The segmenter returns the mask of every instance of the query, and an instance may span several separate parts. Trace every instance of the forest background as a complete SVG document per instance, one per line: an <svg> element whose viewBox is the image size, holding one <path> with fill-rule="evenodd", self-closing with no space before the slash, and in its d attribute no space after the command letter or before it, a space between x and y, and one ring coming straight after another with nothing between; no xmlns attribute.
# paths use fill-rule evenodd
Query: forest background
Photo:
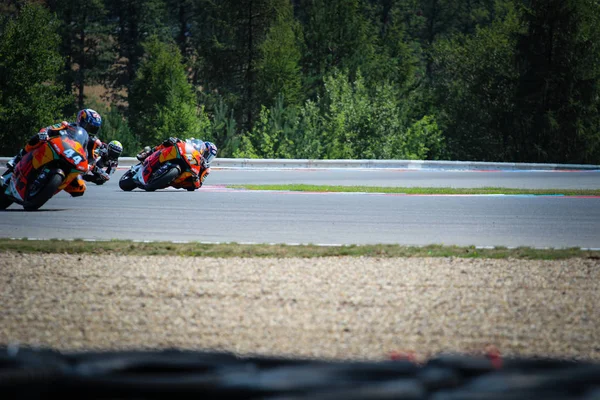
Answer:
<svg viewBox="0 0 600 400"><path fill-rule="evenodd" d="M77 110L88 106L102 113L104 124L99 136L105 141L120 140L125 146L124 155L135 155L144 145L154 145L171 136L200 138L217 143L220 157L340 159L427 159L600 164L600 0L85 0L0 0L0 156L12 155L40 128L65 119L73 121Z"/></svg>

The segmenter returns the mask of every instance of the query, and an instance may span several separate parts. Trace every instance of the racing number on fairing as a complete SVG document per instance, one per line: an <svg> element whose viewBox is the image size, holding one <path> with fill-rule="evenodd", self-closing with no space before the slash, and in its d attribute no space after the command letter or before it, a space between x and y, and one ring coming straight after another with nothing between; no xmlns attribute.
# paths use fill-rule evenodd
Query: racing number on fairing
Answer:
<svg viewBox="0 0 600 400"><path fill-rule="evenodd" d="M72 149L69 148L64 151L64 153L67 157L72 159L75 165L76 165L83 161L83 158L79 155Z"/></svg>

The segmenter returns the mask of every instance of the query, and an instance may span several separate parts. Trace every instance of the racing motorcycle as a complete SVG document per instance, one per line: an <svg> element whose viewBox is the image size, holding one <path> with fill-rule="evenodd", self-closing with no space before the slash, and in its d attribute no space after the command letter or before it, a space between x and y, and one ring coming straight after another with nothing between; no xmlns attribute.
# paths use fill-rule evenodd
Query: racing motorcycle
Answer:
<svg viewBox="0 0 600 400"><path fill-rule="evenodd" d="M28 211L37 210L56 194L67 187L78 176L87 172L89 168L86 149L89 138L88 134L82 127L69 127L65 132L56 137L50 138L41 145L23 156L12 171L6 171L0 179L0 209L7 209L13 202L22 205L24 209Z"/></svg>
<svg viewBox="0 0 600 400"><path fill-rule="evenodd" d="M182 141L160 150L153 153L142 162L133 166L121 178L119 182L119 187L125 191L131 191L137 187L146 191L153 191L171 186L175 188L185 188L189 191L195 190L184 183L189 179L199 177L202 164L202 156L192 142L186 141Z"/></svg>

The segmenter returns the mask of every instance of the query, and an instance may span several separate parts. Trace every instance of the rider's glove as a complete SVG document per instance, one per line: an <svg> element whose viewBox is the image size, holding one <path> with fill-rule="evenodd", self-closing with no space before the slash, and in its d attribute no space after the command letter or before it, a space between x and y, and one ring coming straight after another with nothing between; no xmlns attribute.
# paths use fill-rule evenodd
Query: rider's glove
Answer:
<svg viewBox="0 0 600 400"><path fill-rule="evenodd" d="M144 160L152 153L153 149L152 149L148 146L146 146L136 157L139 161L143 161Z"/></svg>
<svg viewBox="0 0 600 400"><path fill-rule="evenodd" d="M200 180L200 185L202 185L207 177L210 173L210 168L207 168L202 174Z"/></svg>
<svg viewBox="0 0 600 400"><path fill-rule="evenodd" d="M108 166L110 170L110 173L107 169L107 173L110 175L114 174L114 173L118 167L118 161L114 160L109 160L108 162Z"/></svg>
<svg viewBox="0 0 600 400"><path fill-rule="evenodd" d="M108 151L108 149L105 143L103 143L96 151L99 157L102 157L106 155Z"/></svg>

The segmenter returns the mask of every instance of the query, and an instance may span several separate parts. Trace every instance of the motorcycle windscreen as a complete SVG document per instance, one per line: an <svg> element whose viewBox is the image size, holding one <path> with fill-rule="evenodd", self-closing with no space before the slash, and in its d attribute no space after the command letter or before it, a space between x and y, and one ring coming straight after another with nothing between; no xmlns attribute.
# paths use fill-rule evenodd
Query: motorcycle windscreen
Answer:
<svg viewBox="0 0 600 400"><path fill-rule="evenodd" d="M75 126L70 126L66 131L66 136L75 141L79 143L84 148L82 149L87 149L89 141L89 135L86 130L80 127Z"/></svg>

